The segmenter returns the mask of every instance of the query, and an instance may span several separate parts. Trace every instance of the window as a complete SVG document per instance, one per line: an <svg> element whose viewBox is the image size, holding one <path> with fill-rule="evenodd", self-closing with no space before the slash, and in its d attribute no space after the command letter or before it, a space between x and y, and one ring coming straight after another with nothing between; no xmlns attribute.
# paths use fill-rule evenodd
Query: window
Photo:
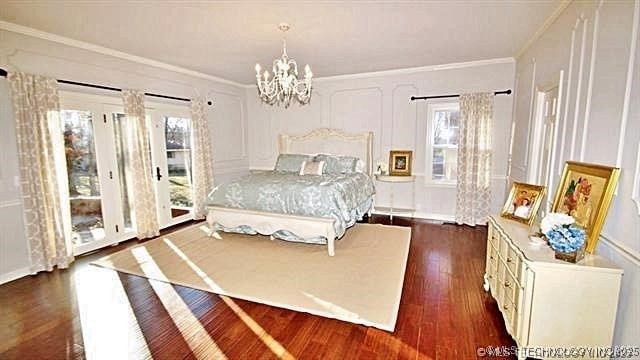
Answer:
<svg viewBox="0 0 640 360"><path fill-rule="evenodd" d="M428 106L427 160L426 168L428 173L426 178L428 182L437 183L455 183L457 178L457 159L458 145L459 123L459 107L457 102L453 103L434 103Z"/></svg>

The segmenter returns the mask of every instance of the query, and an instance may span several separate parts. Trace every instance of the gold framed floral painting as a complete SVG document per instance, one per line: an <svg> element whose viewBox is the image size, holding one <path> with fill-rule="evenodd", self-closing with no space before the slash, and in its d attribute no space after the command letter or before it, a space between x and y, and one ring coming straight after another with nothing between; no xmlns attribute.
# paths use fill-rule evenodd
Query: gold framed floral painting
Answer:
<svg viewBox="0 0 640 360"><path fill-rule="evenodd" d="M392 176L410 176L412 171L412 151L408 150L391 150L389 158L389 174Z"/></svg>
<svg viewBox="0 0 640 360"><path fill-rule="evenodd" d="M514 181L511 190L502 210L501 215L503 217L518 221L528 225L531 225L535 218L545 193L545 187L543 186L528 184Z"/></svg>
<svg viewBox="0 0 640 360"><path fill-rule="evenodd" d="M619 168L601 165L567 161L565 165L561 180L555 195L552 211L571 215L575 220L575 224L585 229L587 239L586 240L585 251L592 254L597 244L617 183L620 172Z"/></svg>

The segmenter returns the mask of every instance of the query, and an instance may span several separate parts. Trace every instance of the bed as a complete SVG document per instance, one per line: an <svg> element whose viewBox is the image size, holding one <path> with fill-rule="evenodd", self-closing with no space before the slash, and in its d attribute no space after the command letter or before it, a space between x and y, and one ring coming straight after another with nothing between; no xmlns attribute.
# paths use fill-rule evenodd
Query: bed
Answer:
<svg viewBox="0 0 640 360"><path fill-rule="evenodd" d="M335 129L317 129L303 135L280 134L278 141L279 154L330 154L336 156L351 156L361 160L361 169L354 173L338 173L318 175L299 175L293 172L261 171L218 186L210 193L207 203L207 220L213 233L217 230L254 234L258 233L282 240L319 244L326 244L329 256L335 256L335 240L341 238L349 227L353 225L363 214L369 213L373 202L372 159L372 142L373 136L371 132L352 134Z"/></svg>

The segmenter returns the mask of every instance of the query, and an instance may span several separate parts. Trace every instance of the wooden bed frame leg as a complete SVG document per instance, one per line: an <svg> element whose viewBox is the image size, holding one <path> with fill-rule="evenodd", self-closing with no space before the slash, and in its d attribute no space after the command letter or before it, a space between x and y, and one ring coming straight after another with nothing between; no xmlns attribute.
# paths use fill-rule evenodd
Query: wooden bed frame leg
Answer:
<svg viewBox="0 0 640 360"><path fill-rule="evenodd" d="M213 237L214 233L215 233L214 229L215 221L211 218L208 216L206 219L206 221L209 226L209 232L208 237Z"/></svg>

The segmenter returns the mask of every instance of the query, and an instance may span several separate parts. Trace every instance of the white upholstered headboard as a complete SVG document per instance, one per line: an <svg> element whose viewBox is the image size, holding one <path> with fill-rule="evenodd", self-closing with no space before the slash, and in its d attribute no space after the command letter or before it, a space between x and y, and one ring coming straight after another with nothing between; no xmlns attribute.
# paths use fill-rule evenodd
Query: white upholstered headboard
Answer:
<svg viewBox="0 0 640 360"><path fill-rule="evenodd" d="M320 128L303 135L280 134L278 140L279 150L279 154L290 153L317 154L321 153L335 155L344 155L357 157L363 161L365 165L364 171L369 175L373 175L373 163L372 159L373 151L373 132L356 133L354 134L344 132L338 129Z"/></svg>

